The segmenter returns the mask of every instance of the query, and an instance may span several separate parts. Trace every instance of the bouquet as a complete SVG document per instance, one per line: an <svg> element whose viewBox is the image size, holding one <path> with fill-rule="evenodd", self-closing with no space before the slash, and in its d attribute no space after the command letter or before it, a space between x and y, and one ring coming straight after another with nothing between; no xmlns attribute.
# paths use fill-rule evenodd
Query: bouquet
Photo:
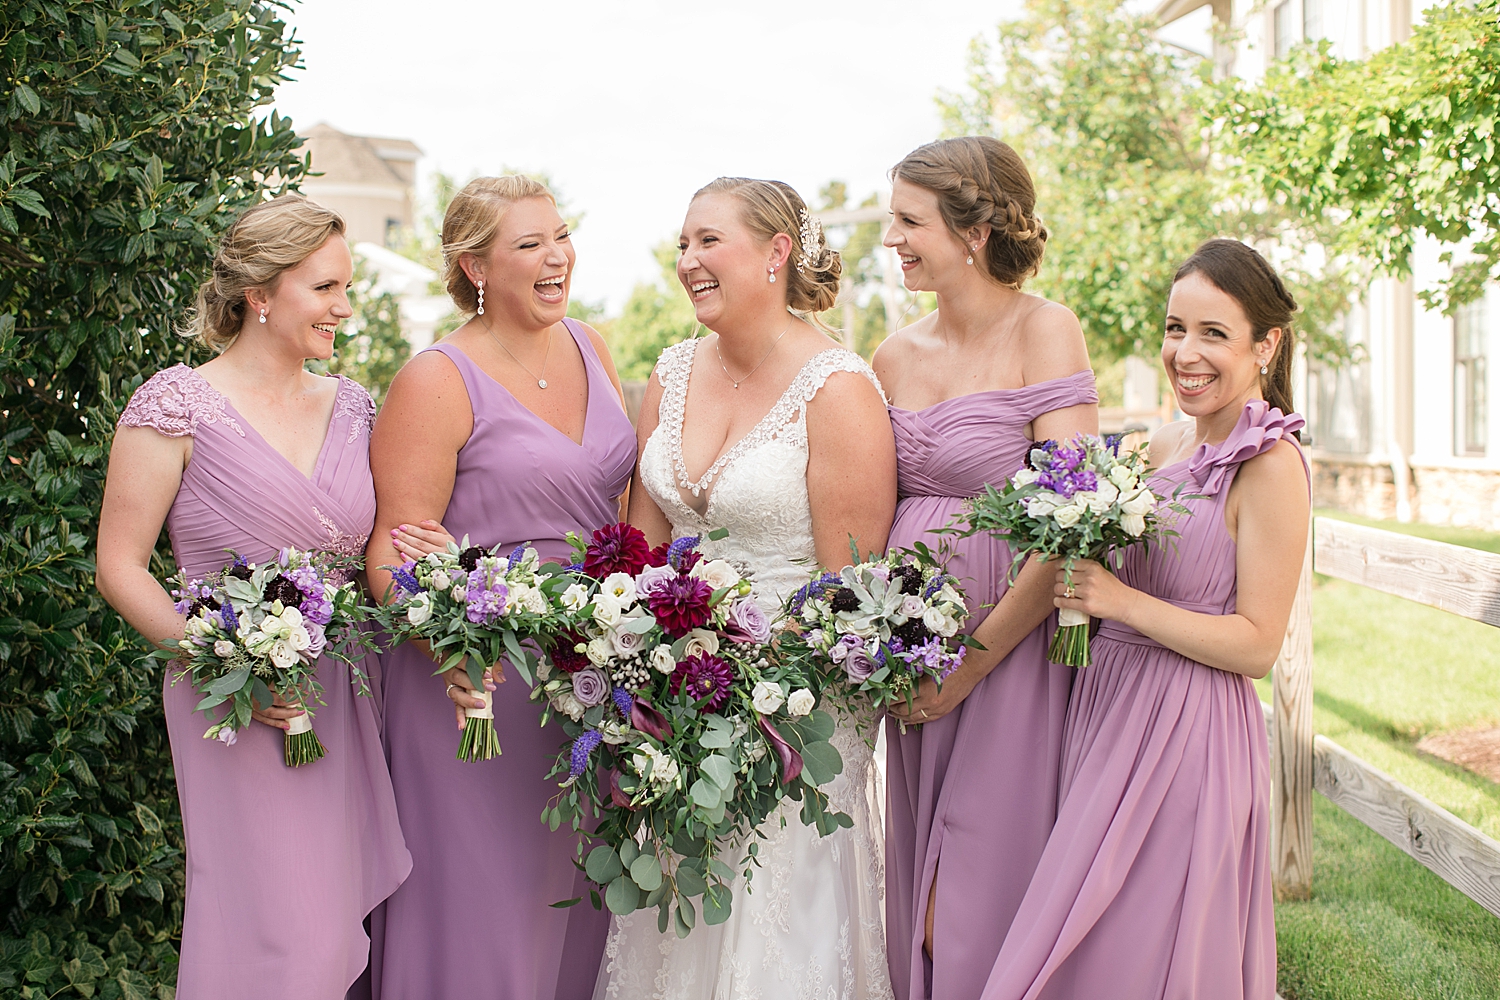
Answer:
<svg viewBox="0 0 1500 1000"><path fill-rule="evenodd" d="M802 801L801 819L824 835L853 822L832 811L821 788L842 772L842 759L830 742L834 720L819 710L817 678L803 663L780 654L772 642L773 624L750 597L751 583L724 560L703 560L695 537L683 538L652 551L639 530L621 523L598 530L588 542L572 537L578 557L561 598L569 620L550 640L548 671L532 697L546 703L543 719L559 715L568 739L550 776L561 778L561 791L541 817L555 830L566 820L580 831L587 813L598 821L583 867L614 914L656 906L659 928L685 937L696 924L698 896L706 924L722 923L731 913L731 883L738 873L749 877L758 846L752 839L739 859L737 847L787 798Z"/></svg>
<svg viewBox="0 0 1500 1000"><path fill-rule="evenodd" d="M353 582L333 583L328 577L337 573L348 577L348 567L340 567L334 557L286 548L274 562L256 565L238 556L222 570L206 578L189 581L181 575L173 592L178 613L187 615L183 640L167 640L153 655L182 664L177 680L186 677L204 697L194 709L213 719L217 707L229 703L228 713L209 727L204 736L233 746L239 730L251 723L252 699L269 708L276 693L305 713L291 719L283 741L286 766L301 766L327 755L313 729L311 700L323 704L315 665L325 653L347 664L360 695L370 693L356 657L369 649L357 624L365 618L358 588Z"/></svg>
<svg viewBox="0 0 1500 1000"><path fill-rule="evenodd" d="M978 645L971 637L958 635L969 615L961 587L927 546L918 543L911 549L896 549L883 558L872 558L844 568L840 574L823 573L790 596L784 614L801 622L801 634L789 632L780 643L788 655L808 657L829 674L829 682L848 695L867 695L877 706L904 698L910 704L921 677L930 677L939 684L961 665L969 645Z"/></svg>
<svg viewBox="0 0 1500 1000"><path fill-rule="evenodd" d="M987 484L984 494L971 502L965 535L983 531L1004 537L1014 552L1012 579L1030 553L1063 560L1065 579L1071 587L1071 570L1078 559L1107 560L1118 569L1126 547L1177 534L1164 524L1162 509L1187 514L1187 508L1176 502L1165 503L1146 486L1148 470L1144 445L1119 455L1119 438L1079 435L1070 442L1043 441L1035 445L1009 484L998 490ZM1089 616L1066 607L1059 612L1059 625L1048 651L1050 661L1077 667L1089 666Z"/></svg>
<svg viewBox="0 0 1500 1000"><path fill-rule="evenodd" d="M449 542L446 549L391 569L395 598L372 613L397 644L411 640L427 640L439 674L462 664L485 707L465 709L466 723L456 758L468 762L492 759L502 752L493 724L493 696L482 684L485 670L507 658L528 685L533 684L537 657L522 647L522 641L555 632L565 621L559 598L567 581L557 563L542 564L535 549L522 544L506 555L471 546L466 535L461 543Z"/></svg>

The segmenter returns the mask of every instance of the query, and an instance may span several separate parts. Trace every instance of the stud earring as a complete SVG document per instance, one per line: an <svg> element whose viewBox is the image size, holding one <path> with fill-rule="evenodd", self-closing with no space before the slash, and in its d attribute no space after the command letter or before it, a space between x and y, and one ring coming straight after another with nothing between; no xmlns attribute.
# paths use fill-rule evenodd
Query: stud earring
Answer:
<svg viewBox="0 0 1500 1000"><path fill-rule="evenodd" d="M478 299L477 310L477 315L484 315L484 283L481 279L477 284Z"/></svg>
<svg viewBox="0 0 1500 1000"><path fill-rule="evenodd" d="M267 323L267 312L265 308L259 310L258 321L261 325Z"/></svg>
<svg viewBox="0 0 1500 1000"><path fill-rule="evenodd" d="M775 268L773 267L769 269L768 282L771 283L775 283L777 279L776 280Z"/></svg>

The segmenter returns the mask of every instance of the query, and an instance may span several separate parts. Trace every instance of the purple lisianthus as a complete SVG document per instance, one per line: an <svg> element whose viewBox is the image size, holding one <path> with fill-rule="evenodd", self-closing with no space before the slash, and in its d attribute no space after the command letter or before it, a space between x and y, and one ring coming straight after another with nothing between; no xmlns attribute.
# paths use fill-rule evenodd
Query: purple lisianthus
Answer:
<svg viewBox="0 0 1500 1000"><path fill-rule="evenodd" d="M580 703L587 707L592 707L603 703L610 696L610 685L608 679L602 671L594 667L589 667L572 674L573 693Z"/></svg>
<svg viewBox="0 0 1500 1000"><path fill-rule="evenodd" d="M728 701L734 678L731 668L727 662L714 655L698 653L680 662L670 678L669 691L674 695L683 692L693 701L708 699L702 710L709 712L716 712Z"/></svg>
<svg viewBox="0 0 1500 1000"><path fill-rule="evenodd" d="M771 625L764 612L755 601L749 598L744 598L734 604L730 609L728 619L725 625L724 634L733 641L743 642L764 643L769 639L771 632Z"/></svg>

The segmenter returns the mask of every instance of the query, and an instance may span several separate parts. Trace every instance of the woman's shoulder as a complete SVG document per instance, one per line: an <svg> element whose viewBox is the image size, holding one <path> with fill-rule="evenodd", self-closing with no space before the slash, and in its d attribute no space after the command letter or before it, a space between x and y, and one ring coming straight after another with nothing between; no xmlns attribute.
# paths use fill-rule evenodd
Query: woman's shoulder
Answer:
<svg viewBox="0 0 1500 1000"><path fill-rule="evenodd" d="M882 406L886 403L884 390L876 373L864 359L854 352L831 343L808 359L803 365L792 385L790 394L810 403L816 398L822 401L822 406L836 405L841 401L854 402L869 397L872 387Z"/></svg>
<svg viewBox="0 0 1500 1000"><path fill-rule="evenodd" d="M146 427L168 437L196 436L202 425L221 424L243 437L245 431L227 411L227 398L210 384L202 375L185 364L178 364L158 372L136 389L120 417L118 427Z"/></svg>
<svg viewBox="0 0 1500 1000"><path fill-rule="evenodd" d="M1064 305L1038 296L1026 295L1017 321L1024 352L1024 376L1028 384L1066 377L1091 367L1087 346L1080 323L1075 314Z"/></svg>

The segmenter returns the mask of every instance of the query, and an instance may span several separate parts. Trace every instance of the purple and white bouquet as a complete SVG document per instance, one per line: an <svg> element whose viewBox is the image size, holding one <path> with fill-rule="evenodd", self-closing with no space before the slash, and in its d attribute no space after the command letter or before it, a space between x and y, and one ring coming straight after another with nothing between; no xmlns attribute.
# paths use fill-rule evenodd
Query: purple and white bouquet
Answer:
<svg viewBox="0 0 1500 1000"><path fill-rule="evenodd" d="M548 665L531 697L545 704L543 722L558 716L568 738L550 776L560 778L561 791L542 815L553 829L568 821L581 833L586 818L596 819L593 849L579 857L612 913L622 914L656 906L659 928L685 936L696 924L700 904L705 924L718 924L729 917L732 879L749 874L757 849L752 833L786 799L800 800L802 821L826 834L851 821L830 809L824 787L842 771L842 759L831 743L833 719L818 710L818 679L803 663L782 655L772 641L774 625L750 596L751 582L725 560L704 560L692 536L652 550L637 528L619 523L598 530L589 541L573 536L577 556L561 598L569 620L549 641Z"/></svg>
<svg viewBox="0 0 1500 1000"><path fill-rule="evenodd" d="M1147 484L1149 470L1144 445L1120 455L1119 438L1078 435L1069 442L1045 441L1033 445L1024 464L1000 490L987 485L984 494L971 502L965 535L984 531L1004 538L1015 554L1011 574L1017 574L1029 554L1062 560L1066 579L1070 581L1073 565L1080 559L1107 561L1118 569L1125 549L1152 539L1175 535L1162 516L1163 510L1187 514L1185 506L1156 497ZM1050 661L1082 668L1089 665L1089 616L1073 609L1063 609L1048 653Z"/></svg>
<svg viewBox="0 0 1500 1000"><path fill-rule="evenodd" d="M803 626L797 633L788 633L781 643L787 654L811 659L826 673L832 686L844 693L842 700L852 712L856 695L877 705L905 699L910 705L921 677L930 677L939 685L961 664L972 639L960 633L969 615L961 586L928 547L918 542L912 549L894 549L886 556L845 567L839 574L822 573L789 597L785 614Z"/></svg>
<svg viewBox="0 0 1500 1000"><path fill-rule="evenodd" d="M252 699L265 709L277 695L305 712L291 719L283 741L286 766L301 766L327 755L312 727L312 702L324 703L316 666L324 653L347 664L359 694L369 693L358 659L369 648L358 626L366 617L358 587L347 579L351 572L335 557L287 548L272 562L256 565L238 556L222 570L206 578L189 581L179 576L173 593L178 613L187 616L182 640L168 640L152 655L181 664L178 679L186 678L204 697L194 709L213 719L217 708L228 703L228 712L203 734L231 746L251 719Z"/></svg>
<svg viewBox="0 0 1500 1000"><path fill-rule="evenodd" d="M391 569L394 598L372 613L393 639L393 645L412 640L427 641L439 674L462 665L485 707L465 709L466 724L456 757L468 762L492 759L502 752L493 724L493 696L482 684L485 669L499 670L502 657L510 662L528 685L533 684L538 658L522 646L523 641L555 633L567 621L560 596L568 581L558 563L542 563L536 550L523 544L507 554L470 545L467 535L460 544L450 541L445 549Z"/></svg>

